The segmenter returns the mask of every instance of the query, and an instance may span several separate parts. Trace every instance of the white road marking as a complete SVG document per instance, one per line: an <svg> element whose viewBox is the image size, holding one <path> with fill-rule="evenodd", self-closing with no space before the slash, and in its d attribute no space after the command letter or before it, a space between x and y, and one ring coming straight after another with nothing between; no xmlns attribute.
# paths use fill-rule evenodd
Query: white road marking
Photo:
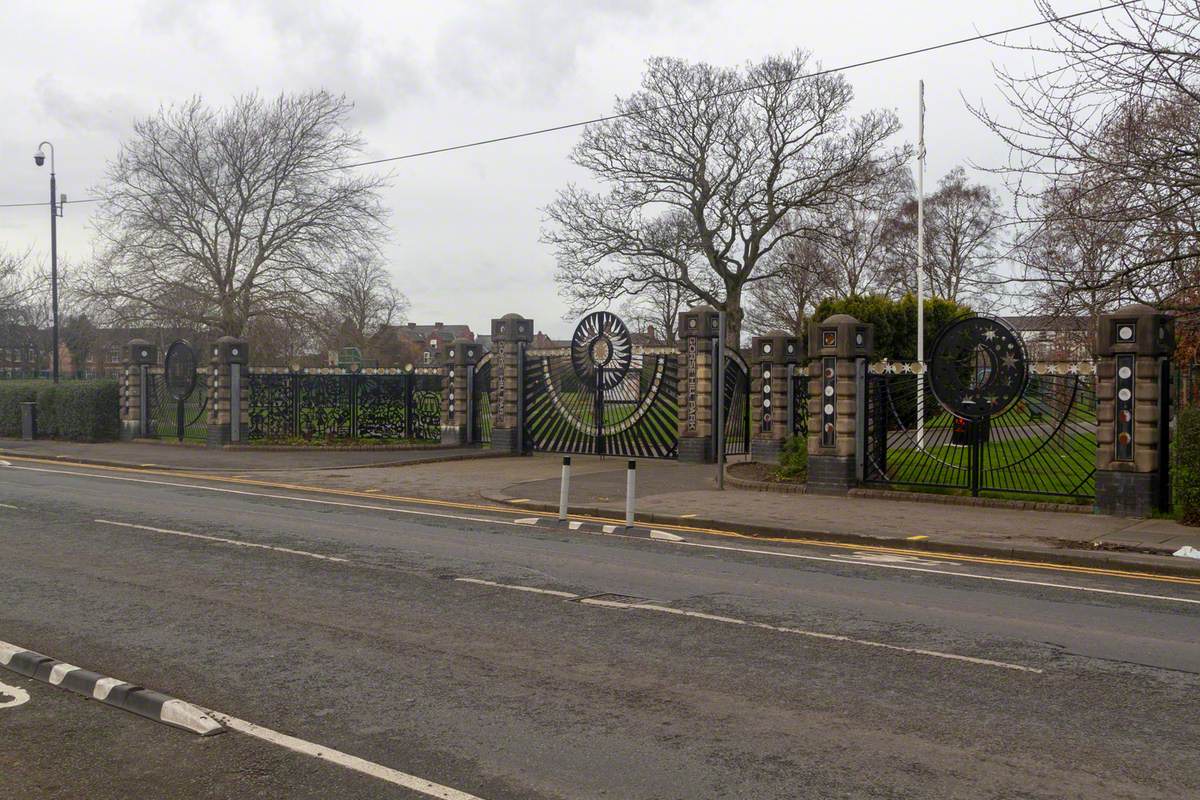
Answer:
<svg viewBox="0 0 1200 800"><path fill-rule="evenodd" d="M602 530L606 533L614 533L617 529L617 525L603 525Z"/></svg>
<svg viewBox="0 0 1200 800"><path fill-rule="evenodd" d="M650 535L650 539L676 542L684 541L683 537L674 534L659 530L651 530Z"/></svg>
<svg viewBox="0 0 1200 800"><path fill-rule="evenodd" d="M570 530L576 531L581 529L584 523L580 521L569 521L568 523Z"/></svg>
<svg viewBox="0 0 1200 800"><path fill-rule="evenodd" d="M684 541L660 540L686 546L812 561L855 565L862 567L899 570L1047 588L1131 597L1195 605L1200 605L1200 599L1193 599L1031 580L983 575L894 564L882 564L841 557L817 556L781 551ZM13 469L88 478L141 483L236 495L386 512L391 513L475 522L503 526L517 526L517 521L450 514L421 510L276 494L194 484L35 467L10 465ZM609 534L584 531L590 535L626 536L620 533Z"/></svg>
<svg viewBox="0 0 1200 800"><path fill-rule="evenodd" d="M76 666L59 662L53 667L48 678L49 683L56 686L60 685L67 675L80 669Z"/></svg>
<svg viewBox="0 0 1200 800"><path fill-rule="evenodd" d="M125 684L126 682L119 679L108 677L102 677L96 683L93 688L93 698L102 701L106 700L112 689L118 686Z"/></svg>
<svg viewBox="0 0 1200 800"><path fill-rule="evenodd" d="M244 496L378 511L415 516L422 516L515 527L516 521L451 514L429 511L316 498L299 497L292 495L283 495L229 488L132 477L23 466L12 466L13 469L53 474L60 474L78 477L157 485Z"/></svg>
<svg viewBox="0 0 1200 800"><path fill-rule="evenodd" d="M0 682L0 695L6 695L13 698L0 703L0 709L16 707L28 703L30 696L27 691L22 688L13 686Z"/></svg>
<svg viewBox="0 0 1200 800"><path fill-rule="evenodd" d="M576 599L580 596L568 592L516 585L499 583L480 579L464 577L456 577L454 580L458 582L468 583L531 593L543 594L568 599Z"/></svg>
<svg viewBox="0 0 1200 800"><path fill-rule="evenodd" d="M539 518L535 517L530 517L528 518L522 518L514 520L517 524L526 525L535 525L539 523Z"/></svg>
<svg viewBox="0 0 1200 800"><path fill-rule="evenodd" d="M0 507L15 510L19 510L18 506L13 505L5 503L0 503Z"/></svg>
<svg viewBox="0 0 1200 800"><path fill-rule="evenodd" d="M203 709L206 713L230 729L304 755L333 763L379 780L403 787L440 800L482 800L477 796L347 754L331 748L291 736L213 710Z"/></svg>
<svg viewBox="0 0 1200 800"><path fill-rule="evenodd" d="M8 666L13 656L19 652L24 652L24 649L15 646L0 640L0 666Z"/></svg>
<svg viewBox="0 0 1200 800"><path fill-rule="evenodd" d="M884 553L855 552L852 557L862 561L891 564L917 564L951 566L961 566L958 562L951 561L929 560L914 556Z"/></svg>
<svg viewBox="0 0 1200 800"><path fill-rule="evenodd" d="M0 467L11 467L12 465L9 461L0 460Z"/></svg>
<svg viewBox="0 0 1200 800"><path fill-rule="evenodd" d="M93 521L101 524L197 539L250 548L264 549L293 555L297 555L325 561L347 563L347 559L319 554L307 551L230 539L155 527L100 519Z"/></svg>
<svg viewBox="0 0 1200 800"><path fill-rule="evenodd" d="M1011 663L920 648L915 648L834 634L781 626L648 603L632 603L581 596L573 593L489 581L480 579L459 577L456 581L516 591L550 595L570 600L578 600L579 604L608 608L647 611L674 615L727 624L742 625L787 634L870 647L979 665L1037 674L1044 674L1042 669Z"/></svg>

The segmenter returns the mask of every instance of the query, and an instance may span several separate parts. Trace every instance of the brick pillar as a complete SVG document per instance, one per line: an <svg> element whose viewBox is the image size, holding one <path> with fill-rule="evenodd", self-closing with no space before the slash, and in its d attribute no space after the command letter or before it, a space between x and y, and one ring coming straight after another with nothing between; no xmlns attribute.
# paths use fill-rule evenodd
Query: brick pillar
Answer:
<svg viewBox="0 0 1200 800"><path fill-rule="evenodd" d="M800 339L780 333L762 337L753 337L751 351L751 394L750 398L751 426L750 452L752 460L775 465L778 461L784 440L791 435L787 403L788 391L788 365L798 365L802 359Z"/></svg>
<svg viewBox="0 0 1200 800"><path fill-rule="evenodd" d="M807 492L821 494L843 494L857 484L857 469L860 375L865 382L865 368L873 350L873 325L862 323L848 315L834 315L822 322L810 322L808 352L811 359L809 370L809 419Z"/></svg>
<svg viewBox="0 0 1200 800"><path fill-rule="evenodd" d="M692 308L679 314L677 345L679 349L678 363L679 433L679 461L709 464L715 460L713 445L714 428L713 411L713 347L719 336L720 318L717 309L706 305Z"/></svg>
<svg viewBox="0 0 1200 800"><path fill-rule="evenodd" d="M473 370L480 357L482 348L473 341L458 339L453 342L447 352L447 363L445 369L445 391L443 395L443 421L441 443L447 446L459 446L467 443L470 425L471 399L468 383L469 372Z"/></svg>
<svg viewBox="0 0 1200 800"><path fill-rule="evenodd" d="M146 376L147 370L157 362L157 346L143 339L131 339L124 348L124 364L119 387L120 401L121 439L126 440L146 436L148 432L143 417L143 413L149 414L148 396L143 403L143 388L147 386Z"/></svg>
<svg viewBox="0 0 1200 800"><path fill-rule="evenodd" d="M532 340L534 322L517 314L510 314L492 321L492 449L516 453L524 448L520 426L522 422L522 388L519 367L525 349Z"/></svg>
<svg viewBox="0 0 1200 800"><path fill-rule="evenodd" d="M249 397L246 365L248 361L248 343L243 339L226 336L220 338L212 345L208 386L209 407L207 445L215 447L246 442L249 422ZM235 424L234 404L235 384L239 410Z"/></svg>
<svg viewBox="0 0 1200 800"><path fill-rule="evenodd" d="M1100 317L1098 329L1096 378L1097 415L1096 511L1120 516L1147 517L1158 507L1169 507L1169 488L1166 471L1168 441L1165 423L1169 420L1169 359L1175 347L1173 320L1147 306L1131 305Z"/></svg>

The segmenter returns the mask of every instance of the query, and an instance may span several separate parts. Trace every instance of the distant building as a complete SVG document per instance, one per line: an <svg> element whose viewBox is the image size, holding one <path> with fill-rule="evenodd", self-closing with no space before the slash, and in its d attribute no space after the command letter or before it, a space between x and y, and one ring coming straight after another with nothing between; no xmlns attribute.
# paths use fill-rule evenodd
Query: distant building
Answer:
<svg viewBox="0 0 1200 800"><path fill-rule="evenodd" d="M13 324L2 324L0 328L0 377L9 378L35 377L45 369L49 369L49 332L40 330L32 326Z"/></svg>
<svg viewBox="0 0 1200 800"><path fill-rule="evenodd" d="M441 322L436 322L432 325L421 325L411 322L401 326L389 326L385 335L394 336L398 341L411 343L419 354L417 366L435 366L445 363L448 346L457 339L476 341L476 336L469 326L464 324L455 324L447 325Z"/></svg>
<svg viewBox="0 0 1200 800"><path fill-rule="evenodd" d="M1094 318L1086 316L1027 315L1002 317L1003 321L1010 325L1021 337L1032 361L1069 361L1090 359L1094 354L1096 331Z"/></svg>

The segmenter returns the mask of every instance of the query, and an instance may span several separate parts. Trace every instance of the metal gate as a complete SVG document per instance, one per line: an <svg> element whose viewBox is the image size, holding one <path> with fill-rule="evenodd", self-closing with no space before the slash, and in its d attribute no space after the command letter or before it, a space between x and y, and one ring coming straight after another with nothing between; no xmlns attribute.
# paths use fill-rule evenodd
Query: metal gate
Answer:
<svg viewBox="0 0 1200 800"><path fill-rule="evenodd" d="M807 368L795 365L788 365L789 376L788 395L789 416L790 420L789 436L807 438L808 432L808 414L809 384Z"/></svg>
<svg viewBox="0 0 1200 800"><path fill-rule="evenodd" d="M750 414L750 371L744 358L736 351L727 349L725 356L723 373L724 387L724 413L725 455L737 455L749 453L751 419Z"/></svg>
<svg viewBox="0 0 1200 800"><path fill-rule="evenodd" d="M632 345L628 330L618 317L608 312L595 312L580 322L570 348L528 349L525 354L523 385L525 442L535 451L651 458L675 458L678 452L678 410L677 353L674 347L640 347Z"/></svg>
<svg viewBox="0 0 1200 800"><path fill-rule="evenodd" d="M148 413L147 437L167 440L207 442L208 428L208 397L207 374L203 369L196 369L196 381L192 391L183 401L177 401L168 393L163 367L151 367L146 374L146 398Z"/></svg>
<svg viewBox="0 0 1200 800"><path fill-rule="evenodd" d="M403 373L397 371L352 373L332 372L293 372L280 369L252 369L248 375L249 421L248 438L252 441L367 439L377 441L440 441L442 392L444 380L440 370L432 369Z"/></svg>
<svg viewBox="0 0 1200 800"><path fill-rule="evenodd" d="M1088 499L1095 497L1096 401L1093 365L1032 365L1030 377L1018 399L999 414L972 420L953 415L940 404L919 365L901 364L873 364L866 377L865 426L863 477L864 483L955 490L974 495L993 493Z"/></svg>
<svg viewBox="0 0 1200 800"><path fill-rule="evenodd" d="M492 364L492 353L487 353L476 364L471 375L471 416L468 443L490 444L492 439L491 386Z"/></svg>

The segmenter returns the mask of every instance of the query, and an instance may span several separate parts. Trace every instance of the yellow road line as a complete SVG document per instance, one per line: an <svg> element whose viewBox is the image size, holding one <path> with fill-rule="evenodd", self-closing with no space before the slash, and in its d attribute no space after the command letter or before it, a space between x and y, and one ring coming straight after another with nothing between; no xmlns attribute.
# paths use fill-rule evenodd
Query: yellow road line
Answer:
<svg viewBox="0 0 1200 800"><path fill-rule="evenodd" d="M1018 559L924 550L912 547L899 547L792 537L759 536L712 528L666 523L652 523L656 529L740 539L748 541L803 545L824 548L904 555L919 555L929 558L1074 573L1200 586L1200 578L1173 576L1127 570L1048 563ZM60 466L71 466L89 469L164 476L330 495L363 498L462 510L485 511L502 514L556 518L556 513L526 508L386 494L374 492L268 481L257 479L214 475L176 470L150 469L98 465L60 460L5 454L4 459ZM570 519L607 524L622 522L624 518L572 514Z"/></svg>

